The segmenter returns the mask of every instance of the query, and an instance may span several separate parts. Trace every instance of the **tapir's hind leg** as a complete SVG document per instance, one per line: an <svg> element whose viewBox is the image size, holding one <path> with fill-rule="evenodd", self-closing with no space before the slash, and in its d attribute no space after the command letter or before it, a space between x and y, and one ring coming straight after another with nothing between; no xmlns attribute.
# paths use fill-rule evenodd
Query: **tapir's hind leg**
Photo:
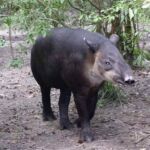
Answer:
<svg viewBox="0 0 150 150"><path fill-rule="evenodd" d="M69 120L68 113L68 108L70 100L71 95L71 91L68 89L60 89L60 93L59 104L60 121L60 128L63 129L70 129L68 128L72 127L72 125Z"/></svg>
<svg viewBox="0 0 150 150"><path fill-rule="evenodd" d="M44 121L55 120L56 118L53 113L51 106L50 95L50 88L46 87L42 87L41 85L42 102L43 106L43 119Z"/></svg>

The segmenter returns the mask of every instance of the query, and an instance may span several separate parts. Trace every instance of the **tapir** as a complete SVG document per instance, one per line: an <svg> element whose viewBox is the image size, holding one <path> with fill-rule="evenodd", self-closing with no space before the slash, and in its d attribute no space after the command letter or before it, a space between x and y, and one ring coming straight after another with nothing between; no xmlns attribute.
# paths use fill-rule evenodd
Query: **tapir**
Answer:
<svg viewBox="0 0 150 150"><path fill-rule="evenodd" d="M35 42L32 48L31 55L31 67L33 75L40 87L42 97L43 111L43 119L47 121L47 120L51 120L56 119L53 113L51 106L50 92L52 88L60 89L59 106L60 122L60 126L62 129L66 129L70 128L72 124L69 119L68 112L68 107L70 100L71 92L73 95L79 118L76 121L77 125L81 128L79 141L82 142L86 141L88 142L92 141L94 137L90 127L90 121L94 115L95 110L98 99L98 91L101 89L104 82L109 81L113 83L130 84L134 83L134 79L132 71L129 65L125 61L119 51L116 45L119 38L116 34L111 35L110 38L107 38L102 35L98 33L92 32L78 28L79 29L61 28L54 28L45 36L39 36Z"/></svg>

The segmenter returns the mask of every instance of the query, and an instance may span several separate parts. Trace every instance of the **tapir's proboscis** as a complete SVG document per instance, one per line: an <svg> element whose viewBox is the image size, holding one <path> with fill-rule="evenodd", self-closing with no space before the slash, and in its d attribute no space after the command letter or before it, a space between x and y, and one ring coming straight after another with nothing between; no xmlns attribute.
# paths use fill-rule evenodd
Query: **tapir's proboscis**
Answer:
<svg viewBox="0 0 150 150"><path fill-rule="evenodd" d="M31 67L34 77L39 84L42 96L43 110L43 117L44 121L56 119L53 113L51 106L50 92L52 88L60 89L59 106L60 122L60 126L63 130L72 127L68 114L68 106L70 102L71 93L73 94L75 103L77 110L79 118L75 121L81 129L79 142L85 142L83 141L91 142L94 138L90 128L90 121L94 115L95 110L98 98L98 92L102 86L105 81L110 81L114 83L130 84L134 83L134 79L132 74L132 70L123 58L116 46L116 44L119 38L116 34L111 35L109 39L98 33L91 32L81 29L55 28L48 33L45 37L41 36L38 38L33 46L31 54Z"/></svg>

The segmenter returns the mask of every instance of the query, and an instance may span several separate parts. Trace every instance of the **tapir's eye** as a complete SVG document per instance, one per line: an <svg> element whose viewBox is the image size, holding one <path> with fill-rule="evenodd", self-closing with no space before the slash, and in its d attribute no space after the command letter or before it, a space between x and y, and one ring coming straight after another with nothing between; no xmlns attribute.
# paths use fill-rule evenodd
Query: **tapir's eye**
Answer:
<svg viewBox="0 0 150 150"><path fill-rule="evenodd" d="M112 69L112 66L110 61L108 60L106 60L104 66L105 70L108 71Z"/></svg>
<svg viewBox="0 0 150 150"><path fill-rule="evenodd" d="M105 62L106 65L110 65L110 62L108 61Z"/></svg>

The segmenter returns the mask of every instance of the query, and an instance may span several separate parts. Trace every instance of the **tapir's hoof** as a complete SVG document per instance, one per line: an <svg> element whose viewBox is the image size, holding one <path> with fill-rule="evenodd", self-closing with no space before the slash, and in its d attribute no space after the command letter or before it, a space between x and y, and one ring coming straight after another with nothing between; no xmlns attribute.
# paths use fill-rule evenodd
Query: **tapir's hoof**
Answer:
<svg viewBox="0 0 150 150"><path fill-rule="evenodd" d="M56 120L56 116L55 118L54 114L47 115L43 114L43 121L52 121Z"/></svg>
<svg viewBox="0 0 150 150"><path fill-rule="evenodd" d="M62 130L66 129L70 129L73 128L73 124L68 120L63 120L61 121L60 122L60 129Z"/></svg>
<svg viewBox="0 0 150 150"><path fill-rule="evenodd" d="M80 136L78 143L88 142L92 142L94 139L94 137L92 133L90 132L92 131L87 132L81 131Z"/></svg>
<svg viewBox="0 0 150 150"><path fill-rule="evenodd" d="M76 119L74 123L76 124L78 128L81 128L81 122L79 118L77 119Z"/></svg>

